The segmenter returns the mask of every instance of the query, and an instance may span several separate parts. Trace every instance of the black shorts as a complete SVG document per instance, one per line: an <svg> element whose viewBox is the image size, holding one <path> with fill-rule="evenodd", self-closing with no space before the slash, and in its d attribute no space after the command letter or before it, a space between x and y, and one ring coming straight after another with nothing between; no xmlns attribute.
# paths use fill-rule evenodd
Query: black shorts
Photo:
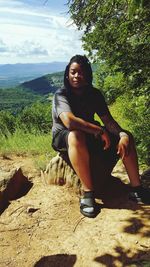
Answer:
<svg viewBox="0 0 150 267"><path fill-rule="evenodd" d="M98 154L111 160L113 158L114 160L114 158L118 159L119 157L117 154L117 145L119 141L119 137L116 136L108 132L107 132L110 138L111 145L110 145L109 149L105 150L104 149L104 145L101 139L102 138L96 139L94 135L90 134L86 134L87 147L88 147L90 153L94 153L93 152ZM67 152L68 148L68 136L70 132L70 131L66 129L61 131L54 136L52 140L52 146L55 151L62 152Z"/></svg>
<svg viewBox="0 0 150 267"><path fill-rule="evenodd" d="M64 152L62 151L67 151L68 149L68 136L70 132L69 130L65 129L66 130L62 130L53 136L52 141L52 146L55 151Z"/></svg>

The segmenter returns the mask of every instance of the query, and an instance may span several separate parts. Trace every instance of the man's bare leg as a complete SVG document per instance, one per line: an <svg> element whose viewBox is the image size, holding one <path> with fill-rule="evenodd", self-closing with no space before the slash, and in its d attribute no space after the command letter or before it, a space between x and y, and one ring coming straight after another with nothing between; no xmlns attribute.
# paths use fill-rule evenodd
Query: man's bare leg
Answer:
<svg viewBox="0 0 150 267"><path fill-rule="evenodd" d="M87 147L84 133L83 133L79 131L72 131L69 133L68 140L68 146L69 144L68 152L69 158L76 173L82 182L84 193L83 197L80 200L80 211L84 216L92 218L96 216L97 213L95 200L94 195L92 180L90 168L90 161L89 152Z"/></svg>
<svg viewBox="0 0 150 267"><path fill-rule="evenodd" d="M135 147L133 138L131 136L130 147L129 155L124 158L123 161L125 167L130 181L132 187L135 187L140 185L141 184L139 172L139 168L137 154L136 149Z"/></svg>
<svg viewBox="0 0 150 267"><path fill-rule="evenodd" d="M136 149L135 147L133 138L131 136L130 150L129 155L124 158L123 161L124 164L129 177L130 182L131 184L132 190L130 194L130 199L140 203L150 204L150 191L148 188L144 188L141 184L141 182L139 172L139 167L138 162Z"/></svg>
<svg viewBox="0 0 150 267"><path fill-rule="evenodd" d="M69 158L74 169L76 173L82 182L84 191L93 191L93 187L91 174L90 167L89 158L89 154L86 143L84 133L83 133L79 131L71 131L69 134L68 139L68 143L69 147L68 152Z"/></svg>

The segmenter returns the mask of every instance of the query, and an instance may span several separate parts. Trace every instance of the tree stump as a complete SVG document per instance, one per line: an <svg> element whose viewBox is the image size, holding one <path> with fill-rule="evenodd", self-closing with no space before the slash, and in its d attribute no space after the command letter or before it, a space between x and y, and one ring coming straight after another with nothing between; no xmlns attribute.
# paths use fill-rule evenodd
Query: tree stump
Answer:
<svg viewBox="0 0 150 267"><path fill-rule="evenodd" d="M74 187L77 190L82 191L82 186L79 178L76 174L69 160L67 152L65 153L60 153L56 155L56 156L52 158L47 166L45 172L41 171L41 176L45 183L46 184L64 185L65 184L70 187ZM117 162L117 159L113 159L104 158L99 155L95 154L94 156L94 154L90 156L90 163L95 193L100 194L100 190L108 180L110 178L111 174L112 171Z"/></svg>

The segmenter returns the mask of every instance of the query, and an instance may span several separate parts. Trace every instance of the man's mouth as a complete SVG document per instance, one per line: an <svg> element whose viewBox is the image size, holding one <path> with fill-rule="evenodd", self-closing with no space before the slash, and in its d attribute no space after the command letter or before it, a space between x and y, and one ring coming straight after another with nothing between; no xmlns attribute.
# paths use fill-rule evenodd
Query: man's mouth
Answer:
<svg viewBox="0 0 150 267"><path fill-rule="evenodd" d="M80 83L80 81L78 80L74 80L73 83Z"/></svg>

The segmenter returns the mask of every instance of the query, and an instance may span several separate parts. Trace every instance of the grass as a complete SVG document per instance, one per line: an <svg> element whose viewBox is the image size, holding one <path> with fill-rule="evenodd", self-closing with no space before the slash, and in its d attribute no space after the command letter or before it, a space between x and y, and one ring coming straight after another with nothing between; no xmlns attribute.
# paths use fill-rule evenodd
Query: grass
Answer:
<svg viewBox="0 0 150 267"><path fill-rule="evenodd" d="M34 161L34 163L37 169L42 170L40 169L45 170L47 164L49 163L50 159L56 155L56 153L51 146L51 142L52 138L51 133L49 134L37 134L25 133L21 130L16 130L16 131L13 135L9 133L8 134L6 138L4 135L0 135L0 155L4 157L9 157L12 155L32 157Z"/></svg>
<svg viewBox="0 0 150 267"><path fill-rule="evenodd" d="M3 155L11 154L22 155L40 155L49 154L52 158L55 153L52 148L51 145L51 141L52 139L51 134L39 134L25 133L21 130L16 130L16 132L12 135L13 134L8 134L6 138L4 135L0 135L0 154Z"/></svg>

